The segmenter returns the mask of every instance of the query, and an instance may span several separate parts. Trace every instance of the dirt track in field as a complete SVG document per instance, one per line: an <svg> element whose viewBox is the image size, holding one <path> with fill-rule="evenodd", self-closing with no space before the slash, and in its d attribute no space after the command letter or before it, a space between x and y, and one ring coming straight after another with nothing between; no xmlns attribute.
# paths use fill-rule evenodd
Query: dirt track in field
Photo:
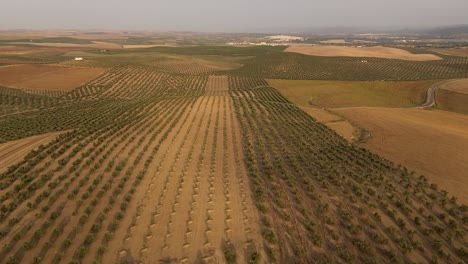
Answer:
<svg viewBox="0 0 468 264"><path fill-rule="evenodd" d="M293 45L284 50L287 52L292 52L315 56L338 57L370 57L379 58L394 59L414 61L422 61L441 60L442 58L432 54L413 54L405 50L394 48L382 47L378 46L374 47L355 47L333 46L323 46L301 45Z"/></svg>
<svg viewBox="0 0 468 264"><path fill-rule="evenodd" d="M6 170L10 166L20 161L32 150L43 144L45 144L53 140L57 137L66 132L60 131L61 132L56 132L39 135L8 142L0 144L0 173Z"/></svg>

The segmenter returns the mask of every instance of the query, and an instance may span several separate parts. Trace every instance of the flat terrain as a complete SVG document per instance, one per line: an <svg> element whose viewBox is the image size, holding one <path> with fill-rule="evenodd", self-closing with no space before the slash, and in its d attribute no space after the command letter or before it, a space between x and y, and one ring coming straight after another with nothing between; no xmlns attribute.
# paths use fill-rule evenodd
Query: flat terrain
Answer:
<svg viewBox="0 0 468 264"><path fill-rule="evenodd" d="M399 109L358 107L360 108L342 108L333 110L350 120L357 125L366 129L371 133L372 138L362 145L370 150L399 164L403 164L416 171L427 176L430 180L459 198L462 203L468 203L468 197L467 193L468 183L466 176L468 169L468 116L442 111L429 111L413 109Z"/></svg>
<svg viewBox="0 0 468 264"><path fill-rule="evenodd" d="M49 90L70 90L82 85L104 73L106 69L94 68L75 68L44 65L30 65L17 65L6 67L0 67L0 85L15 88Z"/></svg>
<svg viewBox="0 0 468 264"><path fill-rule="evenodd" d="M50 133L44 134L21 139L0 144L0 173L4 172L8 167L17 163L23 159L31 150L35 149L41 145L44 145L53 140L65 132L52 132Z"/></svg>
<svg viewBox="0 0 468 264"><path fill-rule="evenodd" d="M331 108L336 107L365 106L404 107L414 106L423 102L428 88L438 81L421 81L399 82L384 82L380 81L374 82L319 81L299 80L268 80L269 84L275 88L294 103L300 106L311 106Z"/></svg>
<svg viewBox="0 0 468 264"><path fill-rule="evenodd" d="M432 54L413 54L405 50L394 48L375 46L377 47L356 47L334 46L323 46L301 45L293 45L284 50L287 52L301 53L302 54L317 56L338 57L367 57L380 58L404 60L415 61L424 61L441 60L442 58Z"/></svg>

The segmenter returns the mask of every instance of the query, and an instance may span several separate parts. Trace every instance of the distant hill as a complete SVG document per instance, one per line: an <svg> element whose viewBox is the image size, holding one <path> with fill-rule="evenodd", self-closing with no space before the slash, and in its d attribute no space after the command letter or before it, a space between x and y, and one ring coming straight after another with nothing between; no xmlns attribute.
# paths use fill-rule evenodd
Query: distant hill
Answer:
<svg viewBox="0 0 468 264"><path fill-rule="evenodd" d="M287 27L279 28L265 28L257 29L258 32L298 34L327 35L347 35L368 33L371 34L380 34L403 35L430 35L439 38L468 38L468 25L449 25L451 26L417 27L412 26L404 27L357 27L347 26L325 27L305 27L299 28L295 27L291 28Z"/></svg>

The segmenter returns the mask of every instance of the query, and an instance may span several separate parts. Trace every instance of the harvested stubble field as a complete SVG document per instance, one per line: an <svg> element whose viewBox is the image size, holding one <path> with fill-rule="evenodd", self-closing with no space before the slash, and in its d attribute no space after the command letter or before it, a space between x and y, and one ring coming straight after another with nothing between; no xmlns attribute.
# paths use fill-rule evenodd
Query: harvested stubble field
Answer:
<svg viewBox="0 0 468 264"><path fill-rule="evenodd" d="M154 67L122 61L94 80L71 91L50 104L30 112L17 112L0 117L0 139L8 141L55 131L71 130L40 146L0 175L0 262L19 263L134 263L370 263L396 263L442 261L460 262L466 259L467 208L427 179L344 140L330 129L316 121L280 94L263 79L234 76L228 70L213 75L194 75L164 72ZM230 47L220 53L242 56L272 52L265 49L240 50ZM222 49L217 47L207 50L184 48L175 54L212 53ZM27 97L14 89L7 89L8 96Z"/></svg>
<svg viewBox="0 0 468 264"><path fill-rule="evenodd" d="M378 58L393 59L415 61L422 61L441 60L442 58L432 54L414 54L402 49L378 46L366 47L358 47L336 46L328 46L306 45L293 45L284 50L287 52L291 52L317 56L334 57L367 57Z"/></svg>

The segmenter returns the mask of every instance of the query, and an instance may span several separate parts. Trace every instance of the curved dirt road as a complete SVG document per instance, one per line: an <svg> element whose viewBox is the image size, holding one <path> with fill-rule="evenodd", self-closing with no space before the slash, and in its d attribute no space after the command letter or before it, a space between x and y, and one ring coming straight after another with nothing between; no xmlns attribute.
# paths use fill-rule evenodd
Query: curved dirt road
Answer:
<svg viewBox="0 0 468 264"><path fill-rule="evenodd" d="M441 82L434 84L427 90L425 102L421 105L416 108L429 108L434 106L435 104L435 96L436 92L439 88L441 83L446 82L444 81L442 82Z"/></svg>
<svg viewBox="0 0 468 264"><path fill-rule="evenodd" d="M427 91L426 96L425 102L419 106L415 107L417 108L421 108L423 109L433 107L436 103L436 93L442 84L455 80L456 79L451 79L449 80L445 80L432 85Z"/></svg>

